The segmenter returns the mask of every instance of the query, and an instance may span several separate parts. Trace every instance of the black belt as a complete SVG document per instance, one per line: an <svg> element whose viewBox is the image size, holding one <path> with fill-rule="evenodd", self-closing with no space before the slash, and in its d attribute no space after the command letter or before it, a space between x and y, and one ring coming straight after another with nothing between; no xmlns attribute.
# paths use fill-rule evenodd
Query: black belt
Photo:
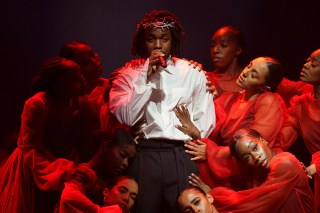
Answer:
<svg viewBox="0 0 320 213"><path fill-rule="evenodd" d="M145 149L157 149L155 150L162 149L171 149L175 147L184 147L185 142L181 140L160 139L148 139L140 138L142 139L138 139L137 149L138 148Z"/></svg>

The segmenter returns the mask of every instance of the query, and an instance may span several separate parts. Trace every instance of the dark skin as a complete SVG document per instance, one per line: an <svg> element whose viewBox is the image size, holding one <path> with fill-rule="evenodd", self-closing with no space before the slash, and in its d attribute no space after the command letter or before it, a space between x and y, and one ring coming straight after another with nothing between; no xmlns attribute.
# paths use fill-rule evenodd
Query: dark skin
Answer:
<svg viewBox="0 0 320 213"><path fill-rule="evenodd" d="M206 144L199 139L201 139L201 135L199 130L198 129L193 123L190 118L190 115L188 109L184 106L182 106L178 107L178 106L174 108L174 112L179 120L181 124L181 127L180 125L176 125L177 130L178 129L185 134L189 135L193 140L194 141L187 141L184 146L188 149L184 150L187 151L185 152L194 156L196 156L190 159L193 160L206 160L207 157L206 152Z"/></svg>
<svg viewBox="0 0 320 213"><path fill-rule="evenodd" d="M314 97L316 100L320 100L320 49L318 49L312 53L306 62L303 66L303 67L300 74L300 79L304 82L311 84L313 87L314 93ZM310 166L306 167L303 165L306 172L309 178L312 178L312 175L316 174L317 170L315 164L311 164Z"/></svg>
<svg viewBox="0 0 320 213"><path fill-rule="evenodd" d="M181 105L183 106L178 107L178 106L174 108L174 112L181 123L183 125L176 125L175 127L185 134L189 135L193 140L200 139L201 137L200 131L198 129L193 123L190 119L190 114L188 110L185 106Z"/></svg>
<svg viewBox="0 0 320 213"><path fill-rule="evenodd" d="M148 79L155 73L159 66L159 58L160 56L164 57L165 61L167 59L171 52L172 39L171 32L169 29L165 28L164 29L158 28L150 28L148 29L147 29L144 36L146 51L149 56L149 58ZM216 98L217 95L216 90L215 88L209 80L207 83L208 87L208 91L213 93ZM192 63L194 68L198 66L200 72L202 69L202 65L197 62L191 61L190 62L190 66ZM174 62L179 59L173 57L172 59ZM138 60L137 63L140 64L142 60Z"/></svg>
<svg viewBox="0 0 320 213"><path fill-rule="evenodd" d="M147 54L149 55L149 57L148 78L149 78L155 73L159 66L159 57L161 56L165 58L163 59L167 59L171 52L172 43L171 32L168 28L153 28L151 27L146 30L144 37L144 42Z"/></svg>
<svg viewBox="0 0 320 213"><path fill-rule="evenodd" d="M127 168L130 162L133 158L136 152L134 143L125 145L120 145L110 146L106 143L102 143L99 150L96 154L88 163L90 166L96 173L99 177L106 180L111 179L116 176L124 172ZM66 181L75 180L83 184L88 184L88 178L86 174L77 169L72 169L74 170L66 171L61 177L61 181L65 182Z"/></svg>

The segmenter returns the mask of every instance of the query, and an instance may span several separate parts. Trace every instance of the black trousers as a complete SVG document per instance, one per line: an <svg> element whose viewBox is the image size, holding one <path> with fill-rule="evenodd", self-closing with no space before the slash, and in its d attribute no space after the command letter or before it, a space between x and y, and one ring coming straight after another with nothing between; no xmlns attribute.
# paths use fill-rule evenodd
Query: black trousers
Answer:
<svg viewBox="0 0 320 213"><path fill-rule="evenodd" d="M176 212L177 208L176 201L180 191L189 185L188 180L188 176L192 173L198 174L198 169L196 163L190 160L191 156L185 152L184 141L152 139L141 139L137 146L137 152L134 160L128 171L128 175L133 176L138 181L139 191L133 212L140 213L160 213L164 212L172 213Z"/></svg>

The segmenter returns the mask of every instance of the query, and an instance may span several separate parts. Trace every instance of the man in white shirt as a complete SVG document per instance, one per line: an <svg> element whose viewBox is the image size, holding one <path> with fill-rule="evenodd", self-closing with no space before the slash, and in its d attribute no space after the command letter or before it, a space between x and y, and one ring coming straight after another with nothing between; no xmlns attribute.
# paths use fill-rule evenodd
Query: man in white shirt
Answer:
<svg viewBox="0 0 320 213"><path fill-rule="evenodd" d="M135 211L140 213L172 212L176 212L176 199L180 191L188 185L188 176L193 172L197 173L196 163L190 160L191 156L185 153L184 142L193 139L187 135L183 133L176 127L182 125L173 110L177 107L183 106L187 108L190 114L190 118L198 129L202 137L208 137L215 125L215 114L212 94L206 91L206 78L203 72L199 72L185 61L174 57L179 55L181 43L185 37L185 33L178 19L171 12L160 10L155 10L145 16L138 25L132 44L132 51L134 55L139 55L141 59L132 61L117 71L118 74L112 85L109 102L110 110L121 123L139 129L138 134L137 154L129 172L139 183L139 194L136 203Z"/></svg>

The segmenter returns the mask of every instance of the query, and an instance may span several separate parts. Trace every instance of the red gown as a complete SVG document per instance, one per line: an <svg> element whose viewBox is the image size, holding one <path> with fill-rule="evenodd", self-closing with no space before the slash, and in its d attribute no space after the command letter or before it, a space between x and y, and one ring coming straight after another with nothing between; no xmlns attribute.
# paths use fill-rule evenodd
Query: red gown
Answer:
<svg viewBox="0 0 320 213"><path fill-rule="evenodd" d="M56 103L47 93L39 92L25 102L24 109L21 118L21 125L17 148L10 156L6 162L0 169L0 212L20 213L27 212L47 212L51 210L41 208L46 208L51 200L53 206L55 195L47 190L53 191L62 190L63 184L60 180L60 176L67 170L74 168L73 160L73 148L75 144L77 131L77 125L75 122L78 111L72 107Z"/></svg>
<svg viewBox="0 0 320 213"><path fill-rule="evenodd" d="M275 144L276 137L280 130L287 115L285 105L279 95L275 93L267 92L262 93L254 101L246 101L243 99L244 93L235 93L225 92L220 98L216 100L216 105L219 105L219 110L216 111L217 117L223 121L217 123L222 123L220 127L216 127L213 134L216 133L213 137L209 137L218 144L228 146L232 139L233 134L240 128L251 128L256 130L269 142L268 146L271 148L278 148L279 144Z"/></svg>
<svg viewBox="0 0 320 213"><path fill-rule="evenodd" d="M243 166L243 164L234 158L231 154L228 146L219 146L214 142L207 138L203 138L202 141L206 143L206 147L207 161L196 161L199 169L199 175L202 181L208 185L212 188L220 186L231 188L237 190L246 188L247 184L243 176L246 172L247 168Z"/></svg>
<svg viewBox="0 0 320 213"><path fill-rule="evenodd" d="M235 132L241 128L251 128L256 130L270 143L267 145L277 153L281 152L280 146L277 142L275 145L276 136L279 132L286 117L286 108L281 98L277 93L265 92L260 95L253 101L245 101L241 98L245 93L237 93L225 92L220 98L216 100L216 107L217 123L216 127L210 136L210 140L204 139L207 145L207 160L198 162L200 178L208 185L212 187L222 186L229 187L233 189L242 189L247 185L242 175L246 172L244 167L231 156L228 145L229 145Z"/></svg>
<svg viewBox="0 0 320 213"><path fill-rule="evenodd" d="M237 213L244 212L242 213L253 212L270 213L274 212L293 213L302 213L300 212L310 213L315 212L314 207L314 199L305 173L299 161L291 153L284 152L275 156L270 163L270 170L262 184L246 190L238 191L234 191L228 188L222 187L218 187L211 190L210 193L214 199L214 205L219 212L230 212Z"/></svg>
<svg viewBox="0 0 320 213"><path fill-rule="evenodd" d="M61 195L59 207L59 213L83 213L81 212L90 213L122 213L122 211L118 205L116 205L101 207L90 200L86 195L86 191L96 183L97 177L94 171L86 164L81 164L76 168L81 169L82 174L87 174L89 181L85 186L77 181L69 181L64 184L64 188Z"/></svg>
<svg viewBox="0 0 320 213"><path fill-rule="evenodd" d="M320 100L316 100L313 94L309 93L301 96L295 96L291 101L291 106L288 111L289 115L287 121L282 129L278 139L280 140L283 151L287 149L296 141L298 134L300 134L305 144L311 155L312 155L320 151ZM318 175L315 178L315 184L314 188L316 204L320 213L320 181Z"/></svg>
<svg viewBox="0 0 320 213"><path fill-rule="evenodd" d="M81 113L79 120L82 124L82 129L79 133L81 136L81 140L79 143L78 151L79 153L77 161L80 162L85 162L89 161L94 154L97 148L95 145L97 136L101 128L100 123L100 110L104 103L104 99L103 96L105 89L108 84L108 79L103 78L99 78L99 84L95 85L95 87L87 94L83 96L79 97L79 101L80 105Z"/></svg>
<svg viewBox="0 0 320 213"><path fill-rule="evenodd" d="M316 173L314 176L314 187L315 203L317 211L318 212L320 212L320 150L312 155L312 159L311 164L315 164L317 172Z"/></svg>
<svg viewBox="0 0 320 213"><path fill-rule="evenodd" d="M277 88L277 91L276 91L283 99L287 107L291 106L290 105L290 101L293 96L300 95L308 93L310 93L314 90L313 89L312 85L305 83L301 81L292 81L286 78L283 78L282 82L280 84Z"/></svg>

